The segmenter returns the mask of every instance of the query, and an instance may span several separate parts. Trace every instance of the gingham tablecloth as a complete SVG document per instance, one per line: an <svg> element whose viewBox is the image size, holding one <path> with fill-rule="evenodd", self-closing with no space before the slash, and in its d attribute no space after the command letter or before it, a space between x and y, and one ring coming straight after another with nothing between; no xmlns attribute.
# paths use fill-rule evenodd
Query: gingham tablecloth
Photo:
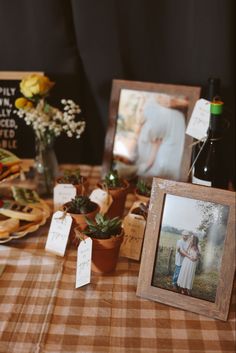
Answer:
<svg viewBox="0 0 236 353"><path fill-rule="evenodd" d="M235 328L236 296L234 291L228 321L224 322L195 314L141 298L136 296L136 288L140 263L120 257L116 272L106 276L92 275L91 283L75 290L76 256L76 249L69 246L66 251L66 256L62 258L47 254L44 250L48 228L47 224L34 233L0 247L0 261L8 264L0 278L0 353L44 353L48 352L59 353L157 353L197 353L201 352L216 353L220 352L235 353ZM100 167L94 167L82 166L82 174L89 176L91 189L95 186L100 174ZM134 197L130 194L127 199L126 208L130 208Z"/></svg>

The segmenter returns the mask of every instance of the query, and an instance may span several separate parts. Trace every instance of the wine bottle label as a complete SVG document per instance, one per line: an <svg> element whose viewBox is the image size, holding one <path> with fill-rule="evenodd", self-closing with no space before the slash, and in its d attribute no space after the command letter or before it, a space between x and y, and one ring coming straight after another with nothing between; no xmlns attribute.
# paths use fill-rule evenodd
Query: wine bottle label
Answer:
<svg viewBox="0 0 236 353"><path fill-rule="evenodd" d="M207 186L212 186L212 182L210 181L203 180L195 177L196 176L192 176L192 183L195 184Z"/></svg>

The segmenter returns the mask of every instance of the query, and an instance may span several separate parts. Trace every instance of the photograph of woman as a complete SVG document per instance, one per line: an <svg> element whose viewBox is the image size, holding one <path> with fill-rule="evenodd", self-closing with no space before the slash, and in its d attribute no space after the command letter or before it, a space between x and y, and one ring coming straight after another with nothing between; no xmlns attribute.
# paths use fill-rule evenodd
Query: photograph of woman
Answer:
<svg viewBox="0 0 236 353"><path fill-rule="evenodd" d="M178 278L177 283L178 286L181 293L184 294L191 295L191 291L193 287L193 284L195 276L196 269L198 264L198 260L200 259L200 251L199 240L197 236L192 235L190 239L188 247L184 257Z"/></svg>
<svg viewBox="0 0 236 353"><path fill-rule="evenodd" d="M156 93L143 91L125 90L121 91L118 115L117 128L113 150L114 167L118 170L120 174L126 177L137 175L143 177L151 177L156 176L178 180L180 179L181 165L185 141L186 119L186 113L188 106L188 99L183 96L177 96L161 93Z"/></svg>

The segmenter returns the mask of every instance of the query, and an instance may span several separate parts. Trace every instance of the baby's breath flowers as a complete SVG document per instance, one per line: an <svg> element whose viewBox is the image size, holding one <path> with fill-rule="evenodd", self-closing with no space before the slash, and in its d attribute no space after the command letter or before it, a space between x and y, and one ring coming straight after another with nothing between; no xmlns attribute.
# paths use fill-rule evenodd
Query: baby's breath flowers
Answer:
<svg viewBox="0 0 236 353"><path fill-rule="evenodd" d="M17 109L16 114L25 120L26 124L32 126L38 139L44 139L46 134L52 137L57 137L64 133L69 137L75 137L79 139L85 128L85 121L80 120L78 117L81 111L79 105L70 99L62 99L61 102L64 110L62 111L48 104L45 98L54 84L45 76L37 74L33 74L26 77L21 81L20 86L21 93L25 96L19 98L14 102Z"/></svg>

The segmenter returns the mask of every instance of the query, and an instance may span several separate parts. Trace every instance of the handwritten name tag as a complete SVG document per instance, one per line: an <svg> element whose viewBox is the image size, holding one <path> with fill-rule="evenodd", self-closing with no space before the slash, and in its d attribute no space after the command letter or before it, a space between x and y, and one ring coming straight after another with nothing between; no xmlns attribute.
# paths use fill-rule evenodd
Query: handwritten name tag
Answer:
<svg viewBox="0 0 236 353"><path fill-rule="evenodd" d="M194 108L185 133L199 140L204 139L202 138L206 137L209 124L210 114L210 103L208 100L204 99L199 99L196 103Z"/></svg>
<svg viewBox="0 0 236 353"><path fill-rule="evenodd" d="M120 249L120 256L123 256L131 259L138 260L140 259L142 248L143 241L146 222L142 216L129 213L124 219L123 223L124 233L124 239Z"/></svg>
<svg viewBox="0 0 236 353"><path fill-rule="evenodd" d="M85 238L87 239L81 241L78 247L77 254L77 258L76 279L76 288L78 288L87 284L90 283L91 277L91 266L92 246L92 239L90 238Z"/></svg>
<svg viewBox="0 0 236 353"><path fill-rule="evenodd" d="M106 191L99 188L94 190L93 191L90 196L90 200L96 203L100 206L100 213L104 214L107 212L113 201L112 196Z"/></svg>
<svg viewBox="0 0 236 353"><path fill-rule="evenodd" d="M48 251L54 253L60 256L64 256L67 243L69 236L70 231L72 222L72 218L69 214L65 214L61 211L56 211L53 215L49 230L48 236L45 248L47 252Z"/></svg>
<svg viewBox="0 0 236 353"><path fill-rule="evenodd" d="M57 184L54 188L53 195L54 211L61 209L62 205L69 201L76 196L76 189L74 185L70 184Z"/></svg>

